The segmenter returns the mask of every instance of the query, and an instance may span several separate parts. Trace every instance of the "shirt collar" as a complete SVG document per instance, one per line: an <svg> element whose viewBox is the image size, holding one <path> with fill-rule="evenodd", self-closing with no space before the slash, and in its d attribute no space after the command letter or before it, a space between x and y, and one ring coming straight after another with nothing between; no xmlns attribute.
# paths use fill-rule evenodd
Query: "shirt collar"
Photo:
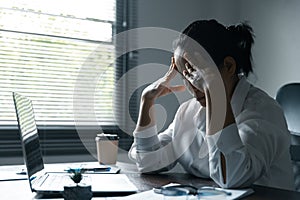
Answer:
<svg viewBox="0 0 300 200"><path fill-rule="evenodd" d="M250 84L247 80L245 76L241 76L239 81L235 89L231 99L231 104L234 116L237 117L240 113L243 107L244 102L246 98L250 88Z"/></svg>

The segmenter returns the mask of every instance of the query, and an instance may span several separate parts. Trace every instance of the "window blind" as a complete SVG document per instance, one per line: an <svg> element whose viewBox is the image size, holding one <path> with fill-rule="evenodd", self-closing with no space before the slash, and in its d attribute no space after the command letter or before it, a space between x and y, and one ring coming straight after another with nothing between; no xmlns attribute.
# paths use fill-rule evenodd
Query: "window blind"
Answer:
<svg viewBox="0 0 300 200"><path fill-rule="evenodd" d="M93 103L95 114L100 125L114 125L113 110L113 100L114 84L116 80L115 46L111 36L115 33L116 23L116 0L110 0L17 0L2 0L0 4L0 99L0 126L17 125L11 92L15 91L28 97L32 100L38 125L54 125L59 126L74 125L73 100L74 89L78 76L86 78L86 83L90 81L90 76L101 71L96 86L85 85L79 89L80 96L75 100L87 104L91 103L85 96L86 91L90 90L89 86L95 88ZM79 112L85 112L86 106ZM82 121L89 121L82 116ZM83 66L86 70L82 71Z"/></svg>

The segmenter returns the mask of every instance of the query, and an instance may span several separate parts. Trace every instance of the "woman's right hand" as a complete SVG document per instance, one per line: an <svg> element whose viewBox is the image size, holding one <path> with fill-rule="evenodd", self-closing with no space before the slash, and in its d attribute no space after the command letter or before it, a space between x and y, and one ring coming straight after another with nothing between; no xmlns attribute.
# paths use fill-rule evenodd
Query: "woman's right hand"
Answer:
<svg viewBox="0 0 300 200"><path fill-rule="evenodd" d="M145 100L154 101L159 97L164 96L173 92L182 91L186 90L184 85L174 86L170 86L170 81L175 77L178 72L175 64L174 57L172 57L170 67L168 71L164 76L153 83L144 89L142 95L142 99Z"/></svg>

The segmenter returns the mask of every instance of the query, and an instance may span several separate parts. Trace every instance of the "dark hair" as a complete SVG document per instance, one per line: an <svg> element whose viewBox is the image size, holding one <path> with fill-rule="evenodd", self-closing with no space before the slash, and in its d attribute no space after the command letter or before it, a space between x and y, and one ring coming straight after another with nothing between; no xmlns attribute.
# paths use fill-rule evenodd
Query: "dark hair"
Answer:
<svg viewBox="0 0 300 200"><path fill-rule="evenodd" d="M234 58L237 64L237 68L236 73L242 73L247 76L252 70L253 72L251 60L252 62L251 48L254 42L254 37L252 28L245 22L241 23L237 25L233 25L226 27L215 20L199 20L192 23L184 30L179 38L175 44L177 46L183 43L186 37L187 36L191 38L200 44L209 54L219 68L221 67L226 56L230 56Z"/></svg>

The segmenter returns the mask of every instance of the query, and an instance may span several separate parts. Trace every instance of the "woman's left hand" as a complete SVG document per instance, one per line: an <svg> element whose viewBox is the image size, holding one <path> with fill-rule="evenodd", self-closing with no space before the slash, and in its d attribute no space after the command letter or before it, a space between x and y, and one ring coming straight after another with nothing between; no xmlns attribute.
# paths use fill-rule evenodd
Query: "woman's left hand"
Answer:
<svg viewBox="0 0 300 200"><path fill-rule="evenodd" d="M183 56L186 61L185 65L185 69L183 72L183 74L188 81L196 88L202 92L204 92L207 90L209 90L210 86L216 77L218 77L216 73L219 73L215 64L211 59L204 58L200 53L196 52L192 55L186 52Z"/></svg>

